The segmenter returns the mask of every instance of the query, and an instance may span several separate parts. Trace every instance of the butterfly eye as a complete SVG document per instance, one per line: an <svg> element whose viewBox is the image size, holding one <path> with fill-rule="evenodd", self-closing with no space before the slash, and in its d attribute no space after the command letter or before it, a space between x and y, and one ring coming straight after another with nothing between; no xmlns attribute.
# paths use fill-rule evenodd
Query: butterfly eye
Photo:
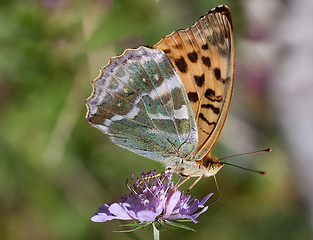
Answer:
<svg viewBox="0 0 313 240"><path fill-rule="evenodd" d="M210 166L208 168L208 172L211 173L215 172L216 168L216 165L214 164L210 164Z"/></svg>

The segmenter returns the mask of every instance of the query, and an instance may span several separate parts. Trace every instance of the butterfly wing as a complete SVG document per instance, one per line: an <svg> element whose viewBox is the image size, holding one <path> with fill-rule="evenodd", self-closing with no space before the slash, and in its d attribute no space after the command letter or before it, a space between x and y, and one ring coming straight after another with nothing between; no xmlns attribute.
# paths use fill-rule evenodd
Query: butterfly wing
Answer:
<svg viewBox="0 0 313 240"><path fill-rule="evenodd" d="M165 53L159 50L142 47L132 50L126 50L121 56L112 58L107 66L101 69L99 77L93 81L93 94L85 101L88 109L86 119L91 125L99 129L110 136L111 141L118 145L138 154L158 161L162 161L177 156L186 156L192 153L197 145L197 132L195 120L182 83L175 69Z"/></svg>
<svg viewBox="0 0 313 240"><path fill-rule="evenodd" d="M198 143L196 148L191 157L197 159L201 159L211 150L218 138L225 121L231 99L234 79L234 68L235 58L232 27L232 23L230 11L227 6L220 6L210 11L207 15L202 17L192 26L185 30L178 30L165 37L153 47L165 52L172 62L180 76L184 85L196 122L198 131Z"/></svg>

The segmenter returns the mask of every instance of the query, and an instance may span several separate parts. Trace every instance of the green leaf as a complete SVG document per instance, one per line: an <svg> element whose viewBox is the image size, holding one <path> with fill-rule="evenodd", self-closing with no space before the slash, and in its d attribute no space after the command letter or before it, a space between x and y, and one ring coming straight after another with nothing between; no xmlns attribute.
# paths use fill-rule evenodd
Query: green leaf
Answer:
<svg viewBox="0 0 313 240"><path fill-rule="evenodd" d="M151 224L148 222L141 223L139 222L133 222L135 223L125 224L120 225L120 227L131 227L136 226L136 227L129 229L121 230L113 231L116 232L132 232L137 230L141 228L143 228Z"/></svg>
<svg viewBox="0 0 313 240"><path fill-rule="evenodd" d="M176 221L172 221L164 220L164 223L167 225L169 225L176 228L181 228L187 230L189 230L195 232L195 230L189 227L179 223Z"/></svg>
<svg viewBox="0 0 313 240"><path fill-rule="evenodd" d="M122 233L125 232L123 233L131 232L135 231L145 226L138 226L138 227L131 229L120 230L114 231L112 232L118 232Z"/></svg>

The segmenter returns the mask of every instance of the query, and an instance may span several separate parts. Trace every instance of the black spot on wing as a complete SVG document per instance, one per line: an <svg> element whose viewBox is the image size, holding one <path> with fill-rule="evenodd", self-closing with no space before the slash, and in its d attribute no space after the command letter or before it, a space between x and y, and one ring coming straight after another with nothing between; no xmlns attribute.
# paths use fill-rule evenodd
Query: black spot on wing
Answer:
<svg viewBox="0 0 313 240"><path fill-rule="evenodd" d="M205 79L205 77L203 73L201 76L195 75L194 78L197 86L202 87L204 83Z"/></svg>
<svg viewBox="0 0 313 240"><path fill-rule="evenodd" d="M181 58L175 60L175 64L179 70L180 72L185 73L187 72L187 64L184 58L183 57L179 57Z"/></svg>
<svg viewBox="0 0 313 240"><path fill-rule="evenodd" d="M202 60L203 64L209 68L211 67L211 61L209 57L202 57Z"/></svg>
<svg viewBox="0 0 313 240"><path fill-rule="evenodd" d="M209 122L201 112L199 115L199 118L206 122L208 125L216 125L216 123L214 122Z"/></svg>
<svg viewBox="0 0 313 240"><path fill-rule="evenodd" d="M223 96L220 95L218 96L217 97L215 91L209 88L210 89L207 89L205 93L205 97L211 101L221 102L223 100Z"/></svg>
<svg viewBox="0 0 313 240"><path fill-rule="evenodd" d="M212 106L214 105L208 104L202 104L201 107L205 108L210 109L214 112L212 113L219 114L220 113L220 109L217 107Z"/></svg>
<svg viewBox="0 0 313 240"><path fill-rule="evenodd" d="M204 50L207 50L208 48L208 44L204 44L204 46L203 44L201 48Z"/></svg>
<svg viewBox="0 0 313 240"><path fill-rule="evenodd" d="M194 51L192 52L187 54L188 57L190 61L194 63L197 62L198 58L198 56L196 52Z"/></svg>
<svg viewBox="0 0 313 240"><path fill-rule="evenodd" d="M193 102L197 102L199 99L197 92L188 92L188 95L187 93L189 101Z"/></svg>
<svg viewBox="0 0 313 240"><path fill-rule="evenodd" d="M219 68L215 68L214 70L214 74L217 80L221 80L221 72Z"/></svg>
<svg viewBox="0 0 313 240"><path fill-rule="evenodd" d="M222 82L223 84L229 81L230 79L230 77L226 77L228 78L222 78Z"/></svg>

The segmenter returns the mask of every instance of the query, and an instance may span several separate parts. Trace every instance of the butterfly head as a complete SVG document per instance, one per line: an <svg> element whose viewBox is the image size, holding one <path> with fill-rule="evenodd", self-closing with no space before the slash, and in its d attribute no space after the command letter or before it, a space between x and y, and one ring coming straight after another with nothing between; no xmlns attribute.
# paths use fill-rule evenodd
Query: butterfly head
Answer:
<svg viewBox="0 0 313 240"><path fill-rule="evenodd" d="M220 162L221 161L217 158L216 157L212 158L212 157L208 155L203 158L203 165L207 170L206 176L212 176L216 174L224 165L224 163Z"/></svg>

